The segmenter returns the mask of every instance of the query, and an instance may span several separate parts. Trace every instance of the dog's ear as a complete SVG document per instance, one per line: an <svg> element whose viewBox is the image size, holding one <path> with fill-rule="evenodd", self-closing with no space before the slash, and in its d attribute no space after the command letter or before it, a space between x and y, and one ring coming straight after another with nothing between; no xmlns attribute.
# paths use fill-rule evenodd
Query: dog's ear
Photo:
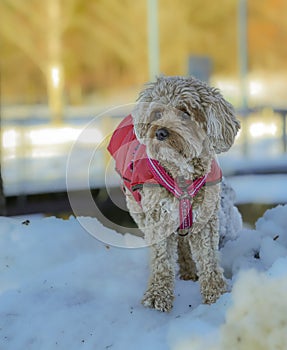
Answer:
<svg viewBox="0 0 287 350"><path fill-rule="evenodd" d="M211 143L214 149L217 154L228 151L232 145L234 141L235 137L237 133L240 128L240 124L235 115L235 112L233 107L229 102L224 99L218 90L214 88L210 88L210 98L207 104L204 108L205 112L206 120L207 135L209 136Z"/></svg>

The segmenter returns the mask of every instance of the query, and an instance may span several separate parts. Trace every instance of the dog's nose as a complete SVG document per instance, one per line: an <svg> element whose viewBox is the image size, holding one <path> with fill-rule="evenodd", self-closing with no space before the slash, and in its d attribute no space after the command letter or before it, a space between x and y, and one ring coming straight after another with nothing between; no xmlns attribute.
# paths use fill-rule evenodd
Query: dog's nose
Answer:
<svg viewBox="0 0 287 350"><path fill-rule="evenodd" d="M160 141L162 141L166 139L169 135L169 134L168 130L164 128L161 128L157 130L156 133L156 138Z"/></svg>

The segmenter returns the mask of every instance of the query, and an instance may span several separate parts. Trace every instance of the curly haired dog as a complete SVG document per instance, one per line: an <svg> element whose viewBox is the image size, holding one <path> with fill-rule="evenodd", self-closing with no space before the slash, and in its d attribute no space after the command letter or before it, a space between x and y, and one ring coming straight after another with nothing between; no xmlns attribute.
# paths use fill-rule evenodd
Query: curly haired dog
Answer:
<svg viewBox="0 0 287 350"><path fill-rule="evenodd" d="M230 214L232 203L226 204L221 195L221 171L216 161L216 154L227 151L232 145L240 125L235 116L234 109L222 96L218 90L192 77L169 77L161 76L154 82L148 84L141 93L132 115L125 118L113 135L108 148L116 161L116 168L122 177L126 196L127 206L131 215L144 234L146 242L151 245L151 274L148 286L142 301L143 305L162 311L170 311L174 297L175 264L178 259L180 278L186 280L199 280L204 303L214 303L226 290L226 283L219 263L218 250L220 236L219 232L220 220L225 227L223 241L228 235L228 230L235 234L234 221L225 216Z"/></svg>

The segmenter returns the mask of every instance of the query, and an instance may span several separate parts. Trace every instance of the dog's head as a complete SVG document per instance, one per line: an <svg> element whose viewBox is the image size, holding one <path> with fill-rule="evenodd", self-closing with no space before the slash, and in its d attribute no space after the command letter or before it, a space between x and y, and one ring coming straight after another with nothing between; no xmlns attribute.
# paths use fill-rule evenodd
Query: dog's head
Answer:
<svg viewBox="0 0 287 350"><path fill-rule="evenodd" d="M150 157L163 161L173 159L178 160L182 159L189 160L195 157L199 157L203 153L219 153L227 151L232 145L240 125L236 118L232 105L225 100L217 89L210 87L206 84L192 77L187 78L183 77L159 77L155 82L148 84L144 90L140 93L138 102L132 114L134 121L136 135L140 142L147 146L147 152Z"/></svg>

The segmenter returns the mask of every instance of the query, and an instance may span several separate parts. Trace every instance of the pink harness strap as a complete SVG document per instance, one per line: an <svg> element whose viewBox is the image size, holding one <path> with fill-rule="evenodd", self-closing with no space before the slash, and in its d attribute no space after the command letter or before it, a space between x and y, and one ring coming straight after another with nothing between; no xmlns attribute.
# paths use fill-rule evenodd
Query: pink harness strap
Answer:
<svg viewBox="0 0 287 350"><path fill-rule="evenodd" d="M153 174L157 181L177 198L179 199L179 204L180 222L179 229L185 231L192 227L193 222L192 207L192 198L195 197L198 192L206 183L207 175L201 177L196 179L188 184L184 183L179 185L165 170L157 161L148 157L148 163Z"/></svg>

